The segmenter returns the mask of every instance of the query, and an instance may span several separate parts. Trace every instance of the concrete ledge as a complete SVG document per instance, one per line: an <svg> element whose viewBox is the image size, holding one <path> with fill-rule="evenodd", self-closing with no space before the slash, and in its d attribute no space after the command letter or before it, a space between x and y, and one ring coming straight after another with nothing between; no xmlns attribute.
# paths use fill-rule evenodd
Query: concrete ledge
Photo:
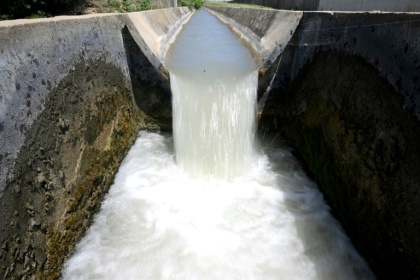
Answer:
<svg viewBox="0 0 420 280"><path fill-rule="evenodd" d="M221 21L226 24L246 42L252 49L257 56L261 67L265 70L273 63L284 49L295 31L303 14L302 12L296 12L272 10L243 8L211 7L207 7L207 10L215 16Z"/></svg>
<svg viewBox="0 0 420 280"><path fill-rule="evenodd" d="M159 69L163 63L165 57L169 47L174 41L177 35L181 30L183 25L187 23L192 14L187 7L179 7L181 8L171 9L155 10L133 13L125 14L124 18L133 37L142 50L144 52L156 69ZM144 42L147 46L147 48L143 47ZM151 51L152 55L149 52Z"/></svg>

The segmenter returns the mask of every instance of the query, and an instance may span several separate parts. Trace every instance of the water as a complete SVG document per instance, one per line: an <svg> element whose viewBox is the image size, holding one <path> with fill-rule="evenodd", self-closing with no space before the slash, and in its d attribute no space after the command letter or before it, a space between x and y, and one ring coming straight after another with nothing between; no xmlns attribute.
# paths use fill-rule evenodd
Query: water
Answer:
<svg viewBox="0 0 420 280"><path fill-rule="evenodd" d="M315 184L305 176L289 147L278 140L273 143L262 143L261 148L255 148L254 130L255 110L255 90L244 87L250 84L255 86L255 67L249 54L230 36L214 38L228 31L205 12L199 12L187 26L198 31L181 40L222 42L230 58L220 59L221 52L211 54L218 47L208 43L204 58L209 60L205 72L197 61L181 60L182 52L177 55L178 62L170 61L172 86L179 87L174 94L174 106L183 106L174 118L174 135L142 132L124 160L112 186L91 226L64 267L62 279L265 279L375 279L367 265L355 250L338 223L332 216ZM230 65L220 67L215 63L216 71L208 66L215 60L224 63L231 58L244 66L237 70ZM204 73L213 74L215 89L210 90ZM203 33L203 25L209 31L204 38L198 36ZM206 106L217 107L217 114L212 110L207 111ZM236 51L228 50L230 42L236 42L232 46ZM237 150L232 146L235 142L242 147ZM196 135L196 128L200 129L204 124L205 128ZM184 50L190 51L191 46L183 45ZM245 110L250 110L251 117L246 116ZM229 89L224 95L220 88ZM243 57L248 57L249 64L244 62ZM226 139L217 135L218 129ZM193 97L196 93L207 97ZM197 86L187 84L188 79ZM186 28L182 36L190 32ZM244 139L229 139L237 136ZM184 130L183 123L190 128ZM178 51L175 46L172 55Z"/></svg>
<svg viewBox="0 0 420 280"><path fill-rule="evenodd" d="M197 177L210 174L220 178L232 178L246 170L253 158L256 112L256 87L258 79L257 66L248 50L231 32L229 28L219 23L216 18L204 11L199 11L185 28L182 34L171 51L167 63L170 73L173 108L173 128L177 164L192 176Z"/></svg>

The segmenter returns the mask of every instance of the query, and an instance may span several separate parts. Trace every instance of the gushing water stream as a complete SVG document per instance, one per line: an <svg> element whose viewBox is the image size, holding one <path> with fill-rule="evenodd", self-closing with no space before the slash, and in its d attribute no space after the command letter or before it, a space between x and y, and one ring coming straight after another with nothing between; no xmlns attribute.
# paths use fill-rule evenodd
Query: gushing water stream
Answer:
<svg viewBox="0 0 420 280"><path fill-rule="evenodd" d="M253 159L256 113L256 86L258 81L257 66L250 53L232 33L226 26L220 24L215 17L204 11L199 11L187 26L171 51L166 65L170 70L171 86L173 97L173 120L175 149L177 164L184 170L194 177L211 174L219 178L231 178L245 171Z"/></svg>
<svg viewBox="0 0 420 280"><path fill-rule="evenodd" d="M184 30L172 51L168 66L171 71L174 111L174 137L169 134L141 132L135 144L124 160L94 222L65 265L62 279L316 279L374 279L373 275L364 261L357 253L337 222L332 216L315 184L306 177L287 146L277 139L276 146L264 142L258 150L255 144L256 67L249 53L225 26L204 11L196 13Z"/></svg>

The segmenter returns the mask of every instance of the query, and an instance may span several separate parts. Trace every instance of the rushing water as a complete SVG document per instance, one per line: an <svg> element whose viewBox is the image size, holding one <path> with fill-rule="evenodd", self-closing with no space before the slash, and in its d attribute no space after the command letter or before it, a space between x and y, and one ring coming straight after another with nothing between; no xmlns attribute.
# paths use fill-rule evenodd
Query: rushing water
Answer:
<svg viewBox="0 0 420 280"><path fill-rule="evenodd" d="M204 11L199 11L185 28L182 34L173 48L167 62L170 73L173 108L173 125L175 149L177 164L192 176L197 177L210 174L220 178L231 178L245 171L253 157L256 113L256 88L258 76L257 67L250 53L232 33L226 26L220 24L215 17Z"/></svg>
<svg viewBox="0 0 420 280"><path fill-rule="evenodd" d="M177 57L168 61L174 94L174 135L142 132L121 165L114 183L92 225L65 266L63 273L64 279L251 279L374 279L373 275L331 214L315 184L305 176L289 148L278 139L275 146L264 142L258 150L254 142L256 68L249 53L229 31L206 12L197 13L183 32L171 54ZM236 68L231 65L235 61L242 67ZM185 52L196 58L190 60ZM197 59L208 60L205 65ZM189 46L188 41L196 42Z"/></svg>

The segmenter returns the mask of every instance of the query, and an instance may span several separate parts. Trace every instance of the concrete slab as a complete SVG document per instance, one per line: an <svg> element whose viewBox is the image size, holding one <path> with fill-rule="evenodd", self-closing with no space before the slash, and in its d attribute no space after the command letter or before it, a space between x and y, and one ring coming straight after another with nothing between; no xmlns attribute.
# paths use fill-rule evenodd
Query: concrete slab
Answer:
<svg viewBox="0 0 420 280"><path fill-rule="evenodd" d="M242 39L251 47L256 56L261 68L265 70L273 63L284 49L295 31L303 14L302 12L295 12L271 10L262 9L240 8L214 7L209 6L207 10L214 15L221 21L226 24Z"/></svg>

